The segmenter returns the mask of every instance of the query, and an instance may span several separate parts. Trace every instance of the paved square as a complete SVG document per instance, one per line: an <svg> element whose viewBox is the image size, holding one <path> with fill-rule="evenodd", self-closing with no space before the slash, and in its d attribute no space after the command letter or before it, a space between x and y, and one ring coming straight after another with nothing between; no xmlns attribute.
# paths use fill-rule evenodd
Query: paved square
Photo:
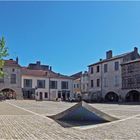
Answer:
<svg viewBox="0 0 140 140"><path fill-rule="evenodd" d="M87 127L83 129L69 128L64 128L60 125L58 124L54 121L46 117L46 116L56 114L74 105L74 103L57 102L45 101L40 102L38 101L29 101L23 100L19 101L14 100L10 100L8 101L0 102L0 139L32 139L30 140L42 139L53 140L58 139L62 140L63 139L76 140L74 139L85 140L98 140L107 139L126 140L130 139L139 140L140 134L140 105L128 105L106 104L90 104L93 106L103 111L119 118L121 119L118 121L113 122L99 125L91 126L93 127L87 126Z"/></svg>

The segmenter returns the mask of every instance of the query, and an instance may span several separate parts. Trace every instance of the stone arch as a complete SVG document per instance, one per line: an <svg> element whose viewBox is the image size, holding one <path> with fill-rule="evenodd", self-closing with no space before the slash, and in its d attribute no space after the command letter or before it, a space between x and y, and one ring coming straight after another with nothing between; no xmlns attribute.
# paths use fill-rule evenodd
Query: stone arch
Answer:
<svg viewBox="0 0 140 140"><path fill-rule="evenodd" d="M16 91L14 89L8 88L3 88L5 89L1 89L0 92L5 98L6 99L16 99Z"/></svg>
<svg viewBox="0 0 140 140"><path fill-rule="evenodd" d="M136 90L133 90L129 91L126 95L125 100L128 102L139 102L140 100L140 92Z"/></svg>
<svg viewBox="0 0 140 140"><path fill-rule="evenodd" d="M112 92L108 92L105 96L105 101L110 102L118 102L119 101L119 97L116 93L111 91Z"/></svg>

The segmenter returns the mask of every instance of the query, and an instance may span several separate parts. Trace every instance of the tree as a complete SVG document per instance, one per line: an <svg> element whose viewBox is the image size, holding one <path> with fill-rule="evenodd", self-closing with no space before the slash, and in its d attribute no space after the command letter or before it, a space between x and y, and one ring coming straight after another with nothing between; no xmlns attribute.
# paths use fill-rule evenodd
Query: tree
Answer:
<svg viewBox="0 0 140 140"><path fill-rule="evenodd" d="M4 75L4 73L2 69L4 65L4 61L3 58L7 56L8 56L8 50L5 46L5 40L3 36L0 40L0 77L3 77Z"/></svg>

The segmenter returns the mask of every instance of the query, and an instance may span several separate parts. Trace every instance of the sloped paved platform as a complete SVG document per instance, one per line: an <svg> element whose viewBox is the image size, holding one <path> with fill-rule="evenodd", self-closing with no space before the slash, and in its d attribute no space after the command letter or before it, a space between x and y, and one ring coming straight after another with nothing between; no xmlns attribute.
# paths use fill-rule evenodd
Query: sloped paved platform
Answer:
<svg viewBox="0 0 140 140"><path fill-rule="evenodd" d="M118 120L118 118L111 116L110 115L103 112L97 109L96 108L89 105L83 101L79 103L78 103L70 108L62 112L55 115L49 116L51 118L55 120L67 121L84 122L84 121L89 122L102 122L100 123L105 122L109 122L113 121Z"/></svg>

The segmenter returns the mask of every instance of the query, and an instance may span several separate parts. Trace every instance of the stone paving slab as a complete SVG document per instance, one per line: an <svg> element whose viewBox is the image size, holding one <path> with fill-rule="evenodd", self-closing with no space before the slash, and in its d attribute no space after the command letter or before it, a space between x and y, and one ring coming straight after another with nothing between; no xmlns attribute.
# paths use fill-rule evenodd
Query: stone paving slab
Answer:
<svg viewBox="0 0 140 140"><path fill-rule="evenodd" d="M96 140L100 139L119 140L139 140L140 138L140 119L132 118L134 119L130 119L122 122L114 123L116 124L105 125L101 127L98 127L91 129L83 131L88 134L91 137L95 137Z"/></svg>
<svg viewBox="0 0 140 140"><path fill-rule="evenodd" d="M29 115L33 114L26 111L20 109L12 106L4 102L0 102L0 115Z"/></svg>
<svg viewBox="0 0 140 140"><path fill-rule="evenodd" d="M57 114L73 106L75 103L60 102L44 101L40 102L24 100L22 101L9 101L12 103L19 106L34 112L48 116ZM92 106L98 109L99 109L104 112L109 114L120 118L124 118L135 115L140 114L140 105L125 105L109 104L89 104Z"/></svg>
<svg viewBox="0 0 140 140"><path fill-rule="evenodd" d="M77 103L60 102L46 101L38 101L30 100L32 101L28 100L24 100L18 101L20 100L14 101L10 100L12 101L7 101L11 103L19 106L34 112L41 114L49 115L53 115L61 112L67 109L75 104Z"/></svg>
<svg viewBox="0 0 140 140"><path fill-rule="evenodd" d="M38 116L34 115L30 116L13 116L15 115L9 116L2 116L4 115L0 116L0 139L26 139L31 140L42 139L53 140L58 139L56 140L69 139L67 140L76 139L84 139L84 135L81 134L83 133L76 130L68 129L63 128L53 121L46 118L42 118Z"/></svg>
<svg viewBox="0 0 140 140"><path fill-rule="evenodd" d="M96 107L109 112L120 116L123 115L123 120L96 126L88 127L91 129L81 130L83 129L68 128L64 128L58 124L54 121L44 116L47 114L56 113L60 112L73 105L74 104L61 102L62 103L56 102L46 102L24 101L7 101L5 102L0 102L0 139L18 139L35 140L39 139L40 140L68 140L106 140L139 140L140 136L140 115L136 117L135 114L139 114L140 106L121 106L120 110L118 105L105 105L105 107L101 104L92 104ZM13 106L8 104L9 103L16 105L20 107L28 110L33 111L33 113L24 110ZM38 113L39 112L38 116L36 113ZM36 109L35 114L34 112ZM52 112L51 110L52 107Z"/></svg>

